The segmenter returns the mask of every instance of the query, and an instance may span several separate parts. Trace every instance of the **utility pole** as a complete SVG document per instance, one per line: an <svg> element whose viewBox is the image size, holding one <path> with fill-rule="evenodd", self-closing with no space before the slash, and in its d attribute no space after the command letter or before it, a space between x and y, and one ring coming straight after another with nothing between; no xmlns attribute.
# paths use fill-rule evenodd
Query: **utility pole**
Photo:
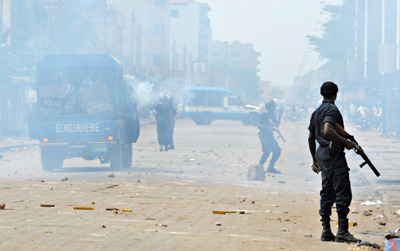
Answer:
<svg viewBox="0 0 400 251"><path fill-rule="evenodd" d="M2 32L3 22L3 8L4 10L3 4L3 0L0 0L0 46L3 43L2 38L3 30Z"/></svg>
<svg viewBox="0 0 400 251"><path fill-rule="evenodd" d="M396 99L395 97L396 103L396 110L395 108L396 114L396 139L400 139L400 103L399 98L400 78L400 0L397 0L396 29L396 76L395 74L396 80Z"/></svg>
<svg viewBox="0 0 400 251"><path fill-rule="evenodd" d="M386 102L384 86L385 80L385 74L382 70L381 77L381 85L382 105L382 133L385 134L387 133L386 128ZM384 46L385 42L385 0L382 0L382 46Z"/></svg>
<svg viewBox="0 0 400 251"><path fill-rule="evenodd" d="M57 7L57 39L56 37L57 45L57 51L59 54L63 54L63 0L58 0Z"/></svg>
<svg viewBox="0 0 400 251"><path fill-rule="evenodd" d="M142 77L141 59L141 25L138 25L137 31L136 44L136 63L135 61L136 67L136 73L138 77Z"/></svg>
<svg viewBox="0 0 400 251"><path fill-rule="evenodd" d="M134 44L135 26L136 21L135 17L134 12L133 10L131 13L131 29L130 46L130 56L129 65L133 68L132 66L134 65ZM134 73L136 72L132 71L133 74L136 74Z"/></svg>
<svg viewBox="0 0 400 251"><path fill-rule="evenodd" d="M354 56L357 66L358 64L357 65L358 55L358 0L356 0L355 5L355 41Z"/></svg>
<svg viewBox="0 0 400 251"><path fill-rule="evenodd" d="M368 68L367 69L368 56L367 51L368 53L368 0L365 0L365 15L364 34L364 65L363 69L364 85L364 90L366 91L367 86Z"/></svg>
<svg viewBox="0 0 400 251"><path fill-rule="evenodd" d="M182 79L185 83L187 80L187 74L186 59L187 55L185 54L187 54L186 43L183 48L183 55L182 70Z"/></svg>
<svg viewBox="0 0 400 251"><path fill-rule="evenodd" d="M176 83L177 80L177 66L176 49L176 43L175 39L173 43L172 54L172 66L173 78Z"/></svg>
<svg viewBox="0 0 400 251"><path fill-rule="evenodd" d="M106 3L104 6L103 20L104 32L104 34L103 32L104 37L103 41L104 53L107 53L107 19L108 7Z"/></svg>

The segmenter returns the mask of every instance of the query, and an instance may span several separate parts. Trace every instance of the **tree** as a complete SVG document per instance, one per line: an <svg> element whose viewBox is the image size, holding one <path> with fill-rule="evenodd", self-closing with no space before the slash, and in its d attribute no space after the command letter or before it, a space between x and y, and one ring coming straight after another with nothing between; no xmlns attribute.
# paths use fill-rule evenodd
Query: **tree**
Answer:
<svg viewBox="0 0 400 251"><path fill-rule="evenodd" d="M232 66L225 62L221 62L215 63L212 66L212 72L218 75L217 79L224 79L224 86L231 89L239 94L245 94L245 100L255 100L259 94L258 89L259 78L256 72L246 68L236 67ZM219 83L219 80L213 80Z"/></svg>
<svg viewBox="0 0 400 251"><path fill-rule="evenodd" d="M322 68L327 74L328 78L343 82L347 80L347 62L349 58L349 53L353 52L355 45L355 41L354 37L355 31L355 27L354 10L355 6L353 1L344 1L343 5L339 6L331 5L326 5L323 9L331 18L327 23L323 24L323 33L322 37L312 36L308 36L309 42L319 54L321 58L327 60L326 64Z"/></svg>

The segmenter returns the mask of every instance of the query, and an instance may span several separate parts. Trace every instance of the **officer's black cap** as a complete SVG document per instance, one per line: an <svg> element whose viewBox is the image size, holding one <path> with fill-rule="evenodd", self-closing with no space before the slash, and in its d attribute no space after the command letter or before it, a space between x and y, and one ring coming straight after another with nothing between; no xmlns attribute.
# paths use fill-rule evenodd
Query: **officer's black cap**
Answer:
<svg viewBox="0 0 400 251"><path fill-rule="evenodd" d="M321 95L325 97L333 96L333 95L337 94L338 90L338 86L334 83L330 81L327 81L322 84L320 91Z"/></svg>

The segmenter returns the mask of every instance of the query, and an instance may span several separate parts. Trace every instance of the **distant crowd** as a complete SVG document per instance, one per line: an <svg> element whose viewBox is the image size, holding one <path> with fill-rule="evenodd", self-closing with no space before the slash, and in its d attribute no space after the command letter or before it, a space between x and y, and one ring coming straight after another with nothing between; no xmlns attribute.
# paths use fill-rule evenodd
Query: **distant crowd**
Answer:
<svg viewBox="0 0 400 251"><path fill-rule="evenodd" d="M382 125L382 107L380 106L374 106L371 108L361 105L356 105L353 103L351 103L348 108L348 119L350 120L356 125L358 129L363 130L374 130L378 131L381 129Z"/></svg>
<svg viewBox="0 0 400 251"><path fill-rule="evenodd" d="M344 108L344 116L355 125L356 125L358 129L363 131L367 130L371 130L380 131L382 127L382 106L378 105L370 107L363 105L358 105L354 103L351 103ZM296 104L282 104L283 108L283 115L282 119L286 121L291 121L308 120L310 117L312 112L319 104L294 103ZM337 104L340 105L340 103Z"/></svg>

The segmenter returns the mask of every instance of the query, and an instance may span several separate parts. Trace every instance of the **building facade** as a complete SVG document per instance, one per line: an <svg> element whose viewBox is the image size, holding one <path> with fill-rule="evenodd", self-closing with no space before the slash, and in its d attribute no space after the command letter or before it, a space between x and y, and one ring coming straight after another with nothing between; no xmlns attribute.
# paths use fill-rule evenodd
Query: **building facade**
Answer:
<svg viewBox="0 0 400 251"><path fill-rule="evenodd" d="M245 100L246 96L249 99L255 98L258 93L258 86L259 78L258 76L260 61L259 62L260 53L255 51L252 44L242 43L237 41L230 43L227 42L213 41L210 59L211 66L209 72L208 83L212 86L220 86L237 91Z"/></svg>
<svg viewBox="0 0 400 251"><path fill-rule="evenodd" d="M170 30L170 0L120 0L112 2L112 8L118 12L121 16L121 20L123 29L121 43L123 55L123 62L126 66L127 73L134 75L140 78L144 78L156 81L165 81L169 76L169 50L170 46L169 42Z"/></svg>
<svg viewBox="0 0 400 251"><path fill-rule="evenodd" d="M171 26L170 41L170 79L173 81L201 85L205 85L207 80L207 71L209 64L209 56L212 38L212 33L208 13L211 9L207 4L199 3L189 0L171 0L170 21Z"/></svg>

